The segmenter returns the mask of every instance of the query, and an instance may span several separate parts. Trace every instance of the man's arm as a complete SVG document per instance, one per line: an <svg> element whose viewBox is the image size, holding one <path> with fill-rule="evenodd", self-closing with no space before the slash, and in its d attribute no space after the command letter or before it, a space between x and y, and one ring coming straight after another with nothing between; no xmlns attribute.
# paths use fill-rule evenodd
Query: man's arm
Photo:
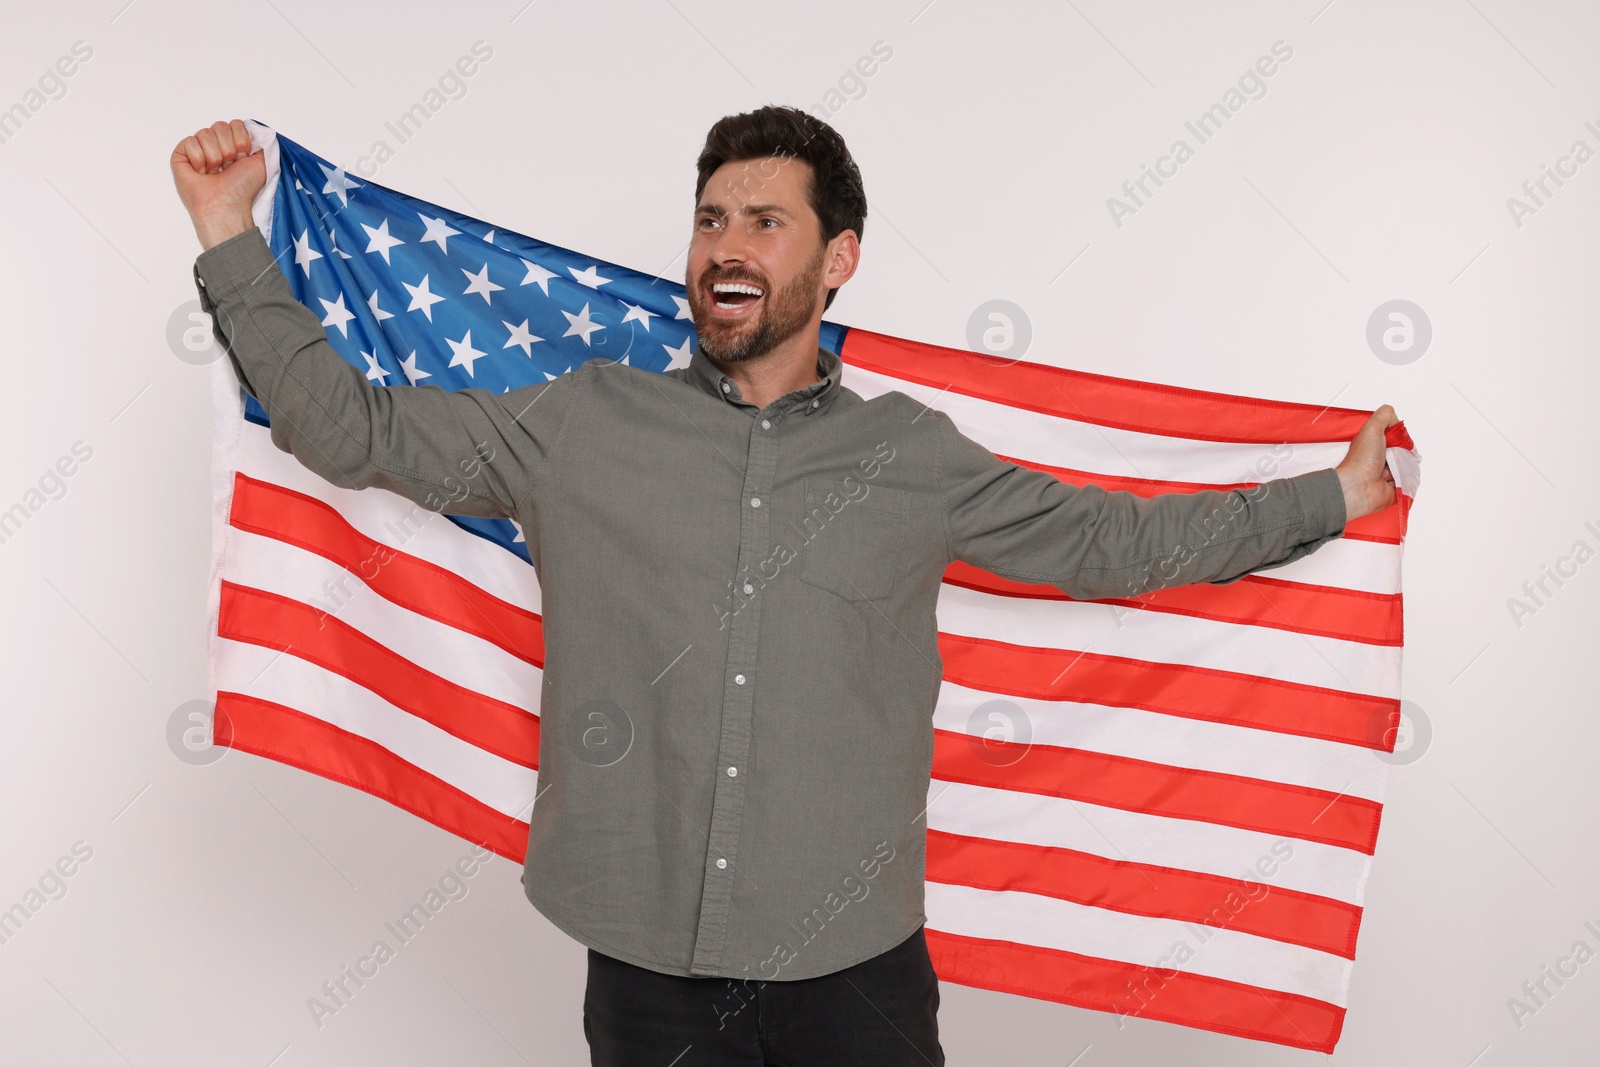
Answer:
<svg viewBox="0 0 1600 1067"><path fill-rule="evenodd" d="M317 316L296 299L251 215L251 204L265 183L264 155L253 150L243 120L216 123L180 141L171 156L172 177L204 250L195 262L194 275L202 306L213 316L213 331L241 382L270 415L272 442L324 478L347 489L381 486L437 511L486 517L511 517L534 490L582 382L578 372L500 395L477 388L448 392L433 386L374 386L332 347Z"/></svg>
<svg viewBox="0 0 1600 1067"><path fill-rule="evenodd" d="M1130 492L1068 485L1048 474L1005 461L957 431L943 413L928 412L940 419L940 489L950 556L1019 581L1050 583L1076 599L1131 597L1162 588L1201 582L1227 584L1251 572L1297 560L1343 532L1348 517L1347 500L1355 500L1355 480L1334 467L1269 481L1249 489L1167 493L1144 499ZM1380 494L1362 481L1360 490L1376 502Z"/></svg>
<svg viewBox="0 0 1600 1067"><path fill-rule="evenodd" d="M212 315L214 332L242 384L269 414L273 444L328 481L346 488L382 487L440 512L487 517L515 517L519 504L530 496L577 391L578 372L499 395L477 387L451 392L432 386L374 386L332 347L317 316L296 299L260 231L253 226L202 251L193 270L202 306Z"/></svg>

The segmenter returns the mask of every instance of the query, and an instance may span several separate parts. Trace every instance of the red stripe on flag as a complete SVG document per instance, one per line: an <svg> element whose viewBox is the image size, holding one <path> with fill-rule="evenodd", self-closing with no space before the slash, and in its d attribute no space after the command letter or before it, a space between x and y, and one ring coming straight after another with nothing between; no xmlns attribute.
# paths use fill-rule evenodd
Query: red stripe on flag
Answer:
<svg viewBox="0 0 1600 1067"><path fill-rule="evenodd" d="M1000 742L964 733L935 729L932 778L992 788L1048 795L1158 816L1205 822L1373 853L1382 812L1381 805L1369 800L1297 785L1205 770L1179 767L1090 751L1049 745Z"/></svg>
<svg viewBox="0 0 1600 1067"><path fill-rule="evenodd" d="M1331 1052L1340 1034L1346 1009L1313 998L1175 970L1171 967L1153 968L1007 941L970 937L927 928L924 935L935 970L941 980L1050 1000L1086 1008L1164 1021L1321 1052ZM1203 944L1191 950L1203 952Z"/></svg>
<svg viewBox="0 0 1600 1067"><path fill-rule="evenodd" d="M1204 583L1154 591L1137 598L1107 598L1084 601L1239 624L1259 626L1375 645L1401 646L1403 642L1402 595L1373 593L1248 575L1238 582L1220 586ZM1063 601L1073 600L1057 587L1046 583L1027 583L1005 578L957 559L946 568L944 582L996 595Z"/></svg>
<svg viewBox="0 0 1600 1067"><path fill-rule="evenodd" d="M529 824L511 818L419 768L372 741L285 706L234 692L220 691L217 698L213 735L215 744L282 762L360 789L408 811L445 830L518 863L524 862Z"/></svg>
<svg viewBox="0 0 1600 1067"><path fill-rule="evenodd" d="M926 879L994 891L1022 891L1130 914L1204 924L1265 937L1353 959L1362 911L1355 904L1271 885L1271 879L1254 870L1246 872L1247 880L1102 857L1074 850L968 836L930 829L927 833Z"/></svg>
<svg viewBox="0 0 1600 1067"><path fill-rule="evenodd" d="M1395 738L1390 728L1399 712L1399 699L1375 697L1210 668L1138 660L1095 653L1032 647L940 632L938 640L945 680L976 690L1027 698L1126 707L1392 751Z"/></svg>
<svg viewBox="0 0 1600 1067"><path fill-rule="evenodd" d="M500 599L447 569L385 545L360 532L326 502L237 472L229 522L237 528L292 544L342 565L382 597L400 606L483 639L517 657L542 668L544 659L541 616Z"/></svg>
<svg viewBox="0 0 1600 1067"><path fill-rule="evenodd" d="M890 377L1079 422L1200 441L1273 444L1350 441L1372 412L1283 402L1142 382L1027 362L1015 362L974 352L920 343L853 328L847 332L839 354L845 362ZM1390 445L1403 435L1403 426L1390 428Z"/></svg>
<svg viewBox="0 0 1600 1067"><path fill-rule="evenodd" d="M475 746L526 767L537 768L539 721L534 713L451 682L394 653L358 630L301 602L223 580L218 625L218 636L285 651L367 688L386 701Z"/></svg>

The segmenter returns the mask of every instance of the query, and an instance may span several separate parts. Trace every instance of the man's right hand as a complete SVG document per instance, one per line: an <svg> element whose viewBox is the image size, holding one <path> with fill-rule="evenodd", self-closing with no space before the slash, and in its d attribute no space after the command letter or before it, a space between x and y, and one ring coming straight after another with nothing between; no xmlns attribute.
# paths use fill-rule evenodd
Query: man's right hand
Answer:
<svg viewBox="0 0 1600 1067"><path fill-rule="evenodd" d="M208 249L254 226L251 209L255 197L267 180L264 152L251 152L251 140L242 119L219 122L181 140L171 155L171 168L178 194L190 216L203 249Z"/></svg>

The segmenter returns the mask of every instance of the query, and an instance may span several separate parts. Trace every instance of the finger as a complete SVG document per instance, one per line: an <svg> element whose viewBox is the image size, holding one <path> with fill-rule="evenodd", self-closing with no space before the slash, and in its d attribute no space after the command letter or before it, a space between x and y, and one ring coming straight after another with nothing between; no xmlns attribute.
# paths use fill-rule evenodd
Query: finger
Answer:
<svg viewBox="0 0 1600 1067"><path fill-rule="evenodd" d="M186 161L190 168L197 173L205 173L205 158L203 150L194 136L190 136L183 139L174 151L174 166L180 159Z"/></svg>
<svg viewBox="0 0 1600 1067"><path fill-rule="evenodd" d="M216 136L221 156L220 164L224 167L236 159L238 155L238 147L235 142L234 131L230 123L219 120L211 125L211 130Z"/></svg>
<svg viewBox="0 0 1600 1067"><path fill-rule="evenodd" d="M242 119L233 119L230 124L233 131L237 153L236 158L244 158L253 153L251 141L248 131Z"/></svg>
<svg viewBox="0 0 1600 1067"><path fill-rule="evenodd" d="M215 173L220 167L222 159L222 151L215 131L209 127L196 132L195 137L201 147L205 162L205 173Z"/></svg>

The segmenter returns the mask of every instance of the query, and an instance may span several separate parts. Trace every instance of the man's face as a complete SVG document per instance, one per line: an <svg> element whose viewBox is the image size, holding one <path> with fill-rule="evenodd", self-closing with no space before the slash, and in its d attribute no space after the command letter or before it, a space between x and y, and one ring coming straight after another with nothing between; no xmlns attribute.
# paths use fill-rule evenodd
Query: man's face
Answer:
<svg viewBox="0 0 1600 1067"><path fill-rule="evenodd" d="M813 170L807 162L790 158L768 157L726 163L711 175L698 202L687 263L686 284L691 315L704 353L723 361L740 361L760 357L820 318L825 282L839 272L829 262L829 254L840 241L822 242L818 218L806 195Z"/></svg>

